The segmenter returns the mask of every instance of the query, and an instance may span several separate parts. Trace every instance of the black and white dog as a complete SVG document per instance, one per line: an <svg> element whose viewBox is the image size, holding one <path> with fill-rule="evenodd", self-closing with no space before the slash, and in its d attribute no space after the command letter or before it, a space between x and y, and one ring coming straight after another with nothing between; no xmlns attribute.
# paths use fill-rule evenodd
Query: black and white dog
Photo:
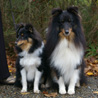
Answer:
<svg viewBox="0 0 98 98"><path fill-rule="evenodd" d="M65 94L66 92L66 84L68 87L68 94L75 94L75 86L80 86L80 84L87 82L85 81L86 79L84 73L84 66L85 68L84 58L83 60L86 44L86 43L82 28L80 15L79 15L77 7L70 7L66 9L68 10L63 10L58 8L54 9L53 8L52 14L52 18L50 22L50 24L48 30L46 44L44 49L44 53L43 57L45 69L45 74L47 78L52 78L52 80L58 84L59 88L59 93L61 94Z"/></svg>
<svg viewBox="0 0 98 98"><path fill-rule="evenodd" d="M17 87L20 82L22 84L22 88L21 92L27 92L27 88L28 82L32 82L32 84L34 80L34 93L38 93L40 92L39 87L39 83L42 73L42 69L43 71L41 64L41 58L42 58L41 56L43 51L44 43L43 43L41 38L40 35L31 24L21 24L18 26L17 33L17 39L15 43L15 47L18 55L18 57L16 61L16 80L15 84Z"/></svg>

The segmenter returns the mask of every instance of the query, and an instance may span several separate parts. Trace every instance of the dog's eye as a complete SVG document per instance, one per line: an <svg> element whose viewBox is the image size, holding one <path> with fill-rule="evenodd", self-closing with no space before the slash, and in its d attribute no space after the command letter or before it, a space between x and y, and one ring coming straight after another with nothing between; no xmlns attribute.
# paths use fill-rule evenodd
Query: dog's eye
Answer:
<svg viewBox="0 0 98 98"><path fill-rule="evenodd" d="M23 32L21 35L22 36L24 36Z"/></svg>

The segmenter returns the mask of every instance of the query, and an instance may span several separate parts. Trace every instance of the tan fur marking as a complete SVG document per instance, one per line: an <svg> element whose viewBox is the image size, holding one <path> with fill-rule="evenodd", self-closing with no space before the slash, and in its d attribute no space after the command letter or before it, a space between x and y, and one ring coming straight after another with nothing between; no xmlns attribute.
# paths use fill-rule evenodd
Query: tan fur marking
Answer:
<svg viewBox="0 0 98 98"><path fill-rule="evenodd" d="M64 39L65 37L65 33L64 35L65 32L63 28L59 34L60 38L60 39Z"/></svg>
<svg viewBox="0 0 98 98"><path fill-rule="evenodd" d="M65 30L63 28L59 34L60 38L60 39L64 39L65 38L70 41L72 41L74 37L74 32L72 32L72 28L70 28L69 31L69 35L67 37L65 34Z"/></svg>
<svg viewBox="0 0 98 98"><path fill-rule="evenodd" d="M65 35L61 32L60 31L59 35L61 39L64 39L65 37Z"/></svg>
<svg viewBox="0 0 98 98"><path fill-rule="evenodd" d="M69 34L70 33L68 37L70 38L68 38L70 42L71 41L72 41L74 37L74 31L73 33L72 28L70 28L69 30Z"/></svg>
<svg viewBox="0 0 98 98"><path fill-rule="evenodd" d="M20 44L20 48L23 50L24 50L28 51L33 43L32 39L30 37L27 42L27 40L24 40L20 41L16 44L19 46Z"/></svg>

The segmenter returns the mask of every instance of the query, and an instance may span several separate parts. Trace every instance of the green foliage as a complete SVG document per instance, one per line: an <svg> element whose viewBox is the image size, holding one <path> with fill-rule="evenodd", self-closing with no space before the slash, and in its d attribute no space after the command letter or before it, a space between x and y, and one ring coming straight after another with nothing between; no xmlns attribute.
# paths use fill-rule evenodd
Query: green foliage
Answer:
<svg viewBox="0 0 98 98"><path fill-rule="evenodd" d="M96 41L98 45L98 0L11 0L12 2L12 6L13 6L12 10L14 14L15 18L15 20L16 24L21 22L24 23L29 23L33 24L35 28L39 31L44 39L45 39L45 30L48 26L49 22L51 18L51 10L54 8L58 8L58 7L63 9L63 10L70 6L75 5L73 6L78 6L80 13L80 14L82 17L82 22L87 42L87 45L89 48L88 52L91 52L87 55L94 55L96 54L94 49L97 49L94 47L96 47L95 43ZM0 5L2 13L3 22L3 26L4 34L5 34L7 38L7 36L15 35L14 26L12 18L10 5L9 0L1 0ZM5 39L5 42L7 42L9 41ZM92 45L88 43L93 43ZM15 36L12 38L14 38ZM95 46L92 46L93 45Z"/></svg>
<svg viewBox="0 0 98 98"><path fill-rule="evenodd" d="M97 45L93 44L89 44L88 47L88 49L86 50L87 54L86 52L86 57L91 56L97 57L98 59L98 43Z"/></svg>

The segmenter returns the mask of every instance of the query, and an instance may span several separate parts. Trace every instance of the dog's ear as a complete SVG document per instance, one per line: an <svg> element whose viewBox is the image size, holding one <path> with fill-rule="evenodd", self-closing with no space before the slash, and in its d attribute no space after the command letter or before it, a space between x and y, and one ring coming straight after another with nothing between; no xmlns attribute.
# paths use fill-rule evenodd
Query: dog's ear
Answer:
<svg viewBox="0 0 98 98"><path fill-rule="evenodd" d="M24 24L22 23L18 24L16 26L16 36L18 39L19 34L19 30L24 27Z"/></svg>
<svg viewBox="0 0 98 98"><path fill-rule="evenodd" d="M30 24L26 24L25 29L26 29L31 33L33 33L33 26Z"/></svg>
<svg viewBox="0 0 98 98"><path fill-rule="evenodd" d="M72 6L72 7L67 8L67 11L75 14L78 14L78 7L76 7Z"/></svg>
<svg viewBox="0 0 98 98"><path fill-rule="evenodd" d="M58 8L54 8L51 13L53 16L56 16L62 13L62 9Z"/></svg>

